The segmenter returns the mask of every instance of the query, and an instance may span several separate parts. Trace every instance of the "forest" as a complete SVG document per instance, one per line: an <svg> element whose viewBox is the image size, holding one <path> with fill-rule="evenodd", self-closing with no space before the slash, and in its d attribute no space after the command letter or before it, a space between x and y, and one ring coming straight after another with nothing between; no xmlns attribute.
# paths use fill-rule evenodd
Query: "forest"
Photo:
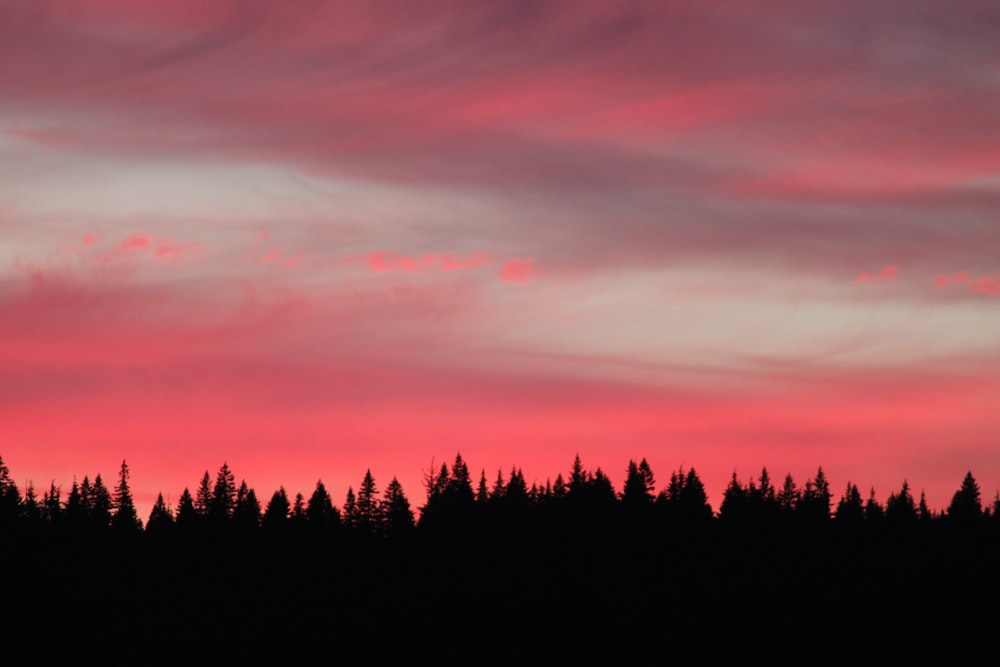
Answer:
<svg viewBox="0 0 1000 667"><path fill-rule="evenodd" d="M76 645L115 633L115 644L136 663L174 662L189 645L239 661L269 649L296 655L401 663L432 650L438 662L592 662L599 656L644 663L707 662L733 658L797 661L816 651L815 662L882 654L900 660L977 658L997 648L997 595L1000 591L1000 495L984 506L979 485L969 471L942 512L933 510L904 482L882 502L850 482L836 495L822 468L800 486L789 474L776 483L766 469L745 483L734 474L716 512L695 469L673 471L661 488L646 460L629 461L620 491L601 469L586 470L577 456L564 478L529 485L519 468L475 479L460 454L451 462L424 472L424 504L415 508L395 478L381 492L370 470L338 505L320 480L308 497L279 488L265 502L224 463L213 477L207 470L193 491L185 488L173 508L160 495L145 521L137 513L124 460L113 483L86 476L65 492L53 482L40 496L29 483L22 491L0 458L0 562L4 575L2 626L7 639L58 652L52 633Z"/></svg>

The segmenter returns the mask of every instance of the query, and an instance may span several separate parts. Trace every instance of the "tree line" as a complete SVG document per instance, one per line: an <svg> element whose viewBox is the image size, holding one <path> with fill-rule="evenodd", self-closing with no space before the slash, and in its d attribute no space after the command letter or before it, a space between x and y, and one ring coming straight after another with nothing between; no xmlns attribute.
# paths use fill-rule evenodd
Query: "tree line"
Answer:
<svg viewBox="0 0 1000 667"><path fill-rule="evenodd" d="M513 526L516 522L594 520L600 522L740 526L821 525L829 523L841 526L1000 525L1000 492L984 507L980 489L970 470L944 511L930 510L922 492L916 500L907 480L882 503L872 487L865 498L858 487L850 481L837 499L821 466L800 488L790 473L777 485L765 467L756 478L743 483L734 471L717 512L709 504L705 488L695 469L672 471L668 482L658 491L654 474L646 459L629 461L620 493L601 469L586 471L577 455L567 475L528 486L522 470L515 466L505 475L501 469L491 481L483 470L475 484L461 453L451 465L432 466L424 475L425 504L419 508L419 520L400 482L394 477L381 493L372 472L367 470L356 491L350 487L342 504L336 505L321 479L307 499L301 492L292 497L281 486L264 505L244 479L238 486L233 472L225 462L213 478L206 469L193 495L188 487L181 492L176 508L167 505L161 492L145 522L139 518L132 495L128 465L124 460L111 490L100 475L74 482L66 495L54 481L40 498L30 482L22 493L0 457L0 525L6 530L13 528L145 534L152 536L206 535L229 531L292 535L305 532L363 540L400 538L420 530L430 532L458 528L472 529L476 524Z"/></svg>

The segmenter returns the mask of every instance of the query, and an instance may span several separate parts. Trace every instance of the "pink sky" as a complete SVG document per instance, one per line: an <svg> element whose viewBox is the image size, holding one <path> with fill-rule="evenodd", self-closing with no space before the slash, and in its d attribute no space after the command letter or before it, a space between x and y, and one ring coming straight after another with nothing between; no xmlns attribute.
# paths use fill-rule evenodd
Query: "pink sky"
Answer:
<svg viewBox="0 0 1000 667"><path fill-rule="evenodd" d="M716 505L730 474L792 473L802 482L822 464L838 493L849 479L884 498L905 480L942 508L971 468L989 498L1000 485L1000 13L995 2L752 3L340 3L61 1L20 0L0 7L0 453L19 482L43 488L100 472L111 479L125 457L143 513L158 490L173 497L225 462L266 497L279 485L307 494L321 476L337 500L371 468L381 487L397 475L414 504L422 504L421 471L461 452L475 471L521 466L530 482L565 473L576 453L620 482L629 458L647 457L662 483L679 466L698 468Z"/></svg>

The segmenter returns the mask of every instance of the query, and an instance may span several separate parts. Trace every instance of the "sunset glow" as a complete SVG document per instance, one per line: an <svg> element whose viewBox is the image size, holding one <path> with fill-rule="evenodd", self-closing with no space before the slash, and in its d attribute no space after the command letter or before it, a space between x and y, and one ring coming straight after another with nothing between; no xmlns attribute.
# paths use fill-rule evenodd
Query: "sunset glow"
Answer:
<svg viewBox="0 0 1000 667"><path fill-rule="evenodd" d="M971 468L989 500L1000 486L1000 16L996 3L966 0L944 3L611 3L290 3L87 0L14 0L0 9L0 453L21 484L70 486L74 475L112 474L126 458L143 519L159 491L172 499L224 462L264 496L280 486L306 494L321 477L338 504L369 467L382 487L396 475L417 507L423 502L422 471L462 453L475 475L521 466L529 483L565 474L576 454L620 485L629 458L647 457L661 486L681 466L698 469L714 506L734 469L745 479L767 468L803 480L822 465L838 495L849 480L884 498L905 480L941 509Z"/></svg>

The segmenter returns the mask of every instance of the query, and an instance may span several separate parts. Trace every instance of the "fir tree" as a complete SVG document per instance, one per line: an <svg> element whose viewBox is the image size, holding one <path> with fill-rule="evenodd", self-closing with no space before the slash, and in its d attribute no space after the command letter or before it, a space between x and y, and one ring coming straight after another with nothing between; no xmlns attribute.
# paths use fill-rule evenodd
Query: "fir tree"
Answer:
<svg viewBox="0 0 1000 667"><path fill-rule="evenodd" d="M242 480L236 495L236 504L233 513L233 523L243 530L253 530L259 527L261 522L261 506L259 501L253 488L249 488L245 480Z"/></svg>
<svg viewBox="0 0 1000 667"><path fill-rule="evenodd" d="M272 529L279 529L287 524L291 506L284 487L283 486L274 492L264 512L262 520L262 524L265 528Z"/></svg>
<svg viewBox="0 0 1000 667"><path fill-rule="evenodd" d="M318 480L314 491L311 495L306 510L306 516L311 527L322 532L333 530L339 523L340 517L333 505L332 500L322 481Z"/></svg>
<svg viewBox="0 0 1000 667"><path fill-rule="evenodd" d="M200 481L194 500L194 507L198 515L202 517L207 517L209 513L212 503L212 487L211 478L207 469L206 469L203 476Z"/></svg>
<svg viewBox="0 0 1000 667"><path fill-rule="evenodd" d="M983 511L979 486L970 470L964 478L960 489L956 491L947 510L947 516L949 520L955 523L967 524L977 522L983 515Z"/></svg>
<svg viewBox="0 0 1000 667"><path fill-rule="evenodd" d="M376 533L381 521L378 493L375 482L370 470L367 470L359 489L357 496L356 527L361 533L372 534Z"/></svg>
<svg viewBox="0 0 1000 667"><path fill-rule="evenodd" d="M391 538L398 538L411 532L414 527L414 517L408 501L398 480L394 477L386 488L382 503L383 509L383 518L385 533Z"/></svg>
<svg viewBox="0 0 1000 667"><path fill-rule="evenodd" d="M130 475L126 462L123 460L120 470L118 481L115 487L112 502L114 513L110 524L119 532L136 532L141 530L142 525L137 515L128 482Z"/></svg>
<svg viewBox="0 0 1000 667"><path fill-rule="evenodd" d="M221 522L231 518L236 505L237 493L234 474L229 469L226 462L220 468L217 474L216 479L209 501L209 513L215 521Z"/></svg>
<svg viewBox="0 0 1000 667"><path fill-rule="evenodd" d="M176 524L179 530L190 531L197 522L199 515L195 507L193 498L188 488L185 487L178 501L178 507L176 515Z"/></svg>
<svg viewBox="0 0 1000 667"><path fill-rule="evenodd" d="M104 484L101 475L97 474L93 483L92 496L92 507L90 513L91 519L93 524L100 529L108 527L111 522L113 505L112 496Z"/></svg>
<svg viewBox="0 0 1000 667"><path fill-rule="evenodd" d="M173 513L164 501L163 494L159 493L156 501L150 513L146 527L146 533L152 535L166 535L174 528L174 518Z"/></svg>

